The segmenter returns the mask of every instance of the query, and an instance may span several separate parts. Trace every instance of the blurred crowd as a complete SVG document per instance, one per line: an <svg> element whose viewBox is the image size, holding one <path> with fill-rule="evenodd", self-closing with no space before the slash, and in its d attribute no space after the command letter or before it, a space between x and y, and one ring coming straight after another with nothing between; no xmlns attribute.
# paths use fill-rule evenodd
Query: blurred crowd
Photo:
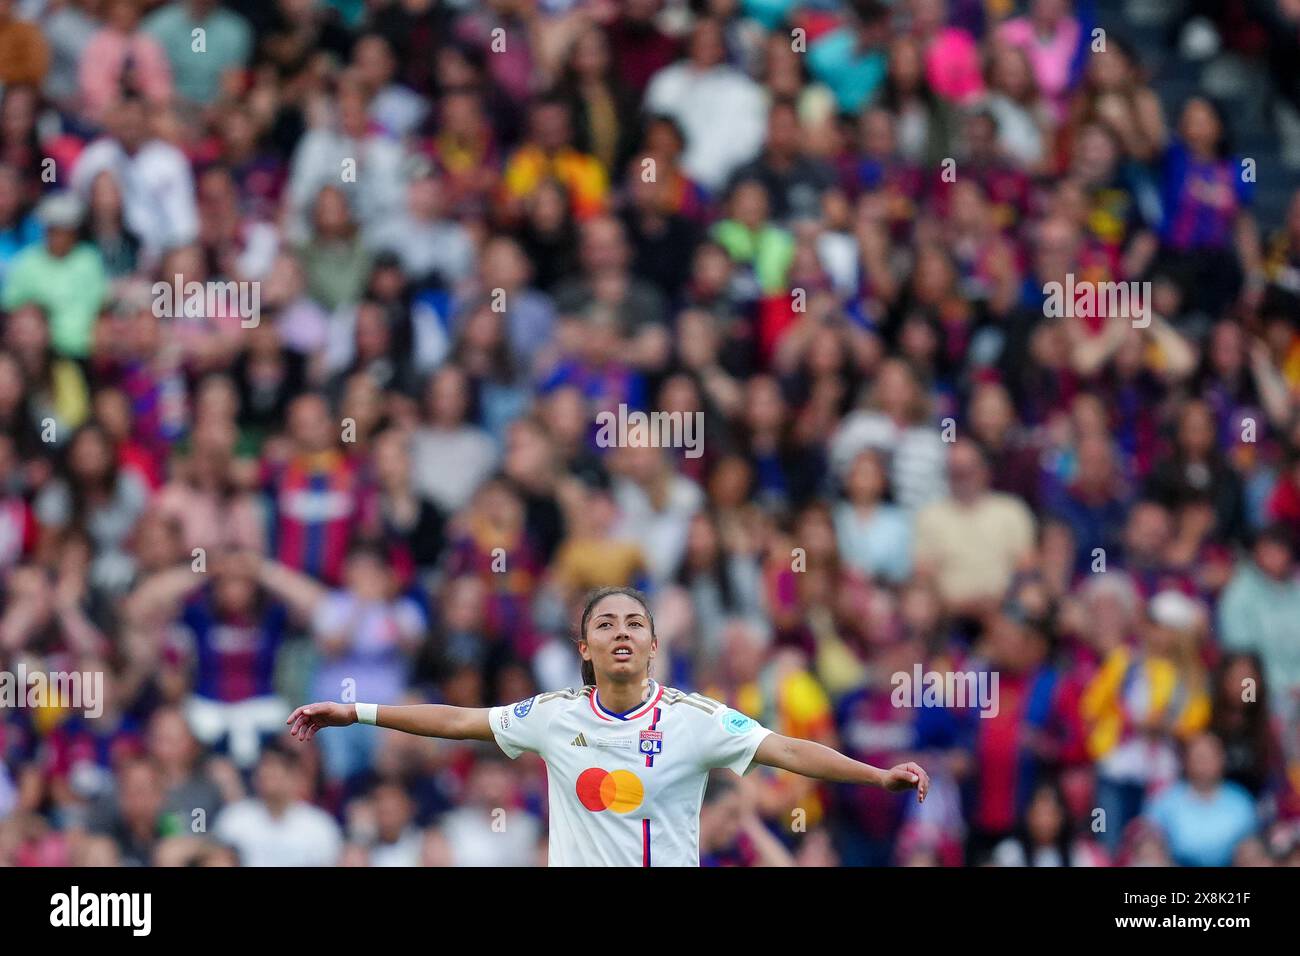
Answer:
<svg viewBox="0 0 1300 956"><path fill-rule="evenodd" d="M935 779L927 804L763 770L713 780L701 818L706 865L1276 865L1300 863L1300 193L1264 227L1251 211L1255 182L1295 175L1234 154L1230 116L1201 94L1168 105L1118 23L1123 3L1028 0L0 0L0 672L103 672L103 714L19 705L0 710L0 865L534 865L545 861L545 767L494 749L350 726L290 744L283 723L293 705L317 699L492 705L580 683L573 618L588 588L632 584L651 595L660 645L656 678L725 701L779 732L819 740L879 766L915 758ZM1191 4L1219 43L1262 65L1280 102L1296 98L1300 4ZM703 416L703 449L600 446L595 416L619 407ZM997 674L996 708L901 706L894 675ZM1062 314L1044 304L1049 283L1149 282L1148 314ZM217 308L170 308L190 282L250 292Z"/></svg>

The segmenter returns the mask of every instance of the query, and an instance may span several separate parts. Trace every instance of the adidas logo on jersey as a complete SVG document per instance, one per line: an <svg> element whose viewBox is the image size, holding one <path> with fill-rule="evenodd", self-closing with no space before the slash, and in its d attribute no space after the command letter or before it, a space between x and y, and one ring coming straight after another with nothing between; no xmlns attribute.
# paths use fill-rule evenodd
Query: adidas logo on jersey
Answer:
<svg viewBox="0 0 1300 956"><path fill-rule="evenodd" d="M583 734L580 733L571 743L571 746L587 747L588 745Z"/></svg>

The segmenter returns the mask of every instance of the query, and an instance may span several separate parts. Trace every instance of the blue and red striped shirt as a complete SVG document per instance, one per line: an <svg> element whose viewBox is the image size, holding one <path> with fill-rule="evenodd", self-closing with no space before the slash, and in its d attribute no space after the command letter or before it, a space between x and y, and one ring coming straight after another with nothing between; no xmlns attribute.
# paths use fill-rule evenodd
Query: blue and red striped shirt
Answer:
<svg viewBox="0 0 1300 956"><path fill-rule="evenodd" d="M266 483L272 505L271 550L283 564L335 586L340 584L348 547L356 531L365 519L368 501L372 496L358 466L338 451L328 451L319 454L298 456L277 472L268 471Z"/></svg>

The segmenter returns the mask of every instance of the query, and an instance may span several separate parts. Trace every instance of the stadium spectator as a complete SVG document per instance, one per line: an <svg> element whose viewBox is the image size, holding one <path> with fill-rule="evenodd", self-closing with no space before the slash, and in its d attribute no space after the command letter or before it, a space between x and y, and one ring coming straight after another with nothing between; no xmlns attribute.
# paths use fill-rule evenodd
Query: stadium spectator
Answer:
<svg viewBox="0 0 1300 956"><path fill-rule="evenodd" d="M468 400L467 378L462 370L453 364L447 364L429 379L424 403L428 422L416 429L412 437L412 452L417 489L447 511L455 511L467 504L474 491L497 466L500 453L486 432L466 420L471 411ZM442 470L439 462L458 461L457 472Z"/></svg>
<svg viewBox="0 0 1300 956"><path fill-rule="evenodd" d="M537 819L525 809L516 807L512 794L515 788L512 777L502 759L493 758L477 761L466 784L464 805L448 813L430 833L425 848L424 865L481 866L527 866L533 864L541 828ZM500 825L506 819L509 825Z"/></svg>
<svg viewBox="0 0 1300 956"><path fill-rule="evenodd" d="M82 106L88 118L100 121L107 120L123 101L132 97L142 97L155 106L168 102L173 90L171 68L164 51L155 39L141 28L140 19L143 5L137 0L112 0L106 4L101 26L82 51L79 72L79 90Z"/></svg>
<svg viewBox="0 0 1300 956"><path fill-rule="evenodd" d="M311 577L274 562L263 563L259 569L259 581L273 595L303 619L310 620L312 633L320 660L313 677L311 696L326 698L350 691L363 697L396 702L408 680L409 661L426 629L424 614L415 601L398 593L396 575L387 564L384 550L365 542L356 542L347 552L342 588L326 590ZM346 780L370 766L375 737L361 732L336 734L333 743L322 743L325 766L331 778Z"/></svg>
<svg viewBox="0 0 1300 956"><path fill-rule="evenodd" d="M576 220L583 221L605 212L608 187L608 170L597 158L574 148L571 111L567 101L555 98L538 100L531 106L529 118L529 136L507 159L503 173L504 203L503 216L508 220L519 219L523 207L544 180L554 179L563 186L570 201L570 211Z"/></svg>
<svg viewBox="0 0 1300 956"><path fill-rule="evenodd" d="M107 291L107 279L100 256L94 248L78 240L78 231L84 218L84 206L73 194L63 193L46 198L36 210L36 217L44 232L44 244L29 246L13 260L7 273L3 298L4 306L11 311L32 302L45 310L51 344L59 355L82 360L89 355L94 322Z"/></svg>
<svg viewBox="0 0 1300 956"><path fill-rule="evenodd" d="M72 169L72 187L83 197L87 196L100 172L109 171L123 194L126 224L141 240L144 255L151 263L164 252L191 243L198 236L198 216L193 174L184 154L176 147L152 131L145 101L135 96L127 96L113 107L106 134L86 147Z"/></svg>
<svg viewBox="0 0 1300 956"><path fill-rule="evenodd" d="M1173 785L1150 804L1146 814L1165 836L1175 862L1184 866L1225 866L1231 863L1238 844L1256 831L1255 811L1248 794L1238 785L1222 780L1224 759L1222 743L1211 734L1200 734L1187 742L1186 780Z"/></svg>
<svg viewBox="0 0 1300 956"><path fill-rule="evenodd" d="M320 229L319 197L326 187L355 206L355 216L362 228L372 228L400 211L403 199L403 163L406 156L400 145L371 126L369 120L370 92L358 76L340 77L337 99L328 105L328 114L313 117L316 122L301 138L291 160L286 188L291 211L294 216L292 238L300 240L312 234L311 219L316 218L315 228Z"/></svg>
<svg viewBox="0 0 1300 956"><path fill-rule="evenodd" d="M1106 814L1105 842L1112 851L1118 848L1126 826L1140 811L1146 794L1172 783L1179 765L1174 746L1176 740L1186 740L1206 727L1210 714L1210 688L1196 649L1197 633L1203 626L1197 604L1177 591L1163 591L1149 601L1143 644L1136 653L1123 644L1110 650L1079 704L1088 729L1088 750L1098 764L1098 803Z"/></svg>
<svg viewBox="0 0 1300 956"><path fill-rule="evenodd" d="M170 835L206 831L209 820L214 821L224 802L222 791L204 764L201 746L191 733L180 709L170 708L156 711L148 726L148 754L156 761L165 797L161 810L163 831Z"/></svg>
<svg viewBox="0 0 1300 956"><path fill-rule="evenodd" d="M725 62L725 46L722 25L715 20L701 19L691 33L687 59L665 67L655 74L645 93L645 108L652 113L672 117L681 128L687 143L682 159L683 170L707 189L719 190L738 166L754 158L762 146L765 109L758 86L742 71Z"/></svg>
<svg viewBox="0 0 1300 956"><path fill-rule="evenodd" d="M221 7L217 0L187 0L154 11L140 24L143 31L154 38L167 57L178 96L188 103L207 107L230 83L228 72L242 70L251 55L252 36L248 25L239 14ZM202 45L195 48L201 37Z"/></svg>
<svg viewBox="0 0 1300 956"><path fill-rule="evenodd" d="M1065 102L1073 80L1072 73L1081 30L1080 22L1071 14L1070 4L1062 0L1033 0L1027 15L1009 19L998 29L998 37L1007 43L1026 50L1038 86L1051 101L1058 117L1064 112Z"/></svg>
<svg viewBox="0 0 1300 956"><path fill-rule="evenodd" d="M215 553L210 577L205 553L189 562L159 571L142 581L130 596L125 613L131 626L151 632L163 663L162 674L193 689L184 705L193 733L207 746L224 745L234 763L244 768L256 761L262 737L276 731L276 715L282 706L274 691L273 674L277 652L287 636L289 609L263 592L259 584L260 560L255 554Z"/></svg>
<svg viewBox="0 0 1300 956"><path fill-rule="evenodd" d="M845 562L866 574L880 576L892 582L902 582L910 576L912 532L910 525L901 510L884 500L888 487L881 454L871 450L864 450L854 460L845 479L845 500L837 506L835 517L838 546Z"/></svg>
<svg viewBox="0 0 1300 956"><path fill-rule="evenodd" d="M414 821L414 804L406 790L398 780L380 783L371 794L373 820L367 849L369 866L415 866L420 864L423 837Z"/></svg>
<svg viewBox="0 0 1300 956"><path fill-rule="evenodd" d="M0 86L23 85L39 86L45 78L50 60L49 44L39 26L14 17L14 0L3 0L0 4Z"/></svg>
<svg viewBox="0 0 1300 956"><path fill-rule="evenodd" d="M943 598L955 613L975 615L1006 592L1013 573L1032 550L1035 534L1033 518L1024 504L1008 495L990 490L990 470L981 450L973 442L958 441L949 453L948 473L952 497L926 505L916 513L915 558L921 573L934 575Z"/></svg>
<svg viewBox="0 0 1300 956"><path fill-rule="evenodd" d="M752 778L738 780L716 772L710 780L701 814L700 858L702 866L793 866L794 862L790 852L764 826L756 810Z"/></svg>
<svg viewBox="0 0 1300 956"><path fill-rule="evenodd" d="M934 774L929 799L910 812L884 794L763 775L734 788L713 781L702 819L705 863L825 865L1268 865L1300 857L1300 684L1296 550L1300 537L1300 147L1286 120L1299 98L1294 4L1197 5L1191 31L1163 4L952 0L623 0L275 0L0 0L0 671L103 673L103 709L0 707L0 865L544 864L547 786L538 761L503 764L485 747L343 733L279 753L289 701L347 695L478 708L580 684L575 619L588 587L643 586L662 637L655 679L716 697L790 734L834 741L868 763L916 760ZM954 705L897 706L895 676L999 675L997 715ZM1210 21L1224 50L1203 60L1193 42ZM667 442L638 440L636 412Z"/></svg>
<svg viewBox="0 0 1300 956"><path fill-rule="evenodd" d="M1043 785L1035 793L1026 811L1024 832L1016 837L1011 837L994 847L993 857L997 866L1089 866L1104 865L1105 857L1087 838L1072 837L1063 800L1051 785Z"/></svg>
<svg viewBox="0 0 1300 956"><path fill-rule="evenodd" d="M343 845L339 827L325 811L302 800L302 759L285 745L263 749L255 774L255 795L226 806L216 818L212 832L218 840L234 849L242 866L329 866L338 861Z"/></svg>
<svg viewBox="0 0 1300 956"><path fill-rule="evenodd" d="M138 758L127 763L119 771L118 785L109 805L105 807L100 815L92 817L89 828L94 833L101 833L112 838L120 852L120 865L143 866L152 864L155 851L160 842L165 793L158 767L148 759Z"/></svg>
<svg viewBox="0 0 1300 956"><path fill-rule="evenodd" d="M1263 666L1275 713L1286 729L1295 727L1297 703L1300 699L1300 671L1296 667L1293 615L1300 601L1300 581L1296 578L1294 537L1281 528L1274 526L1263 530L1256 536L1249 559L1242 561L1223 590L1218 609L1219 638L1226 650L1256 654ZM1286 740L1292 748L1299 742L1293 731L1288 730Z"/></svg>
<svg viewBox="0 0 1300 956"><path fill-rule="evenodd" d="M473 271L474 251L468 232L460 223L445 217L445 201L441 182L430 165L424 164L416 169L409 181L405 208L399 215L376 222L364 237L371 249L395 253L400 259L404 273L420 285L431 282L440 286L455 287L463 283Z"/></svg>
<svg viewBox="0 0 1300 956"><path fill-rule="evenodd" d="M849 7L843 22L838 24L820 23L809 16L808 49L809 71L831 89L841 112L852 114L868 102L881 86L887 71L887 59L884 48L889 34L889 7L874 0L855 0Z"/></svg>

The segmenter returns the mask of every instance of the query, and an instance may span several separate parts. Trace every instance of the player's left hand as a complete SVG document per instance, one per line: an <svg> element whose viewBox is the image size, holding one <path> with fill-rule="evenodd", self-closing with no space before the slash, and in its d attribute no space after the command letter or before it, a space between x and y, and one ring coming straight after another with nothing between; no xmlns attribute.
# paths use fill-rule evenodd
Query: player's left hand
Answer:
<svg viewBox="0 0 1300 956"><path fill-rule="evenodd" d="M882 784L887 791L898 792L915 788L918 792L918 803L923 803L928 792L930 784L930 779L927 773L917 764L913 762L906 762L895 766L887 770Z"/></svg>

